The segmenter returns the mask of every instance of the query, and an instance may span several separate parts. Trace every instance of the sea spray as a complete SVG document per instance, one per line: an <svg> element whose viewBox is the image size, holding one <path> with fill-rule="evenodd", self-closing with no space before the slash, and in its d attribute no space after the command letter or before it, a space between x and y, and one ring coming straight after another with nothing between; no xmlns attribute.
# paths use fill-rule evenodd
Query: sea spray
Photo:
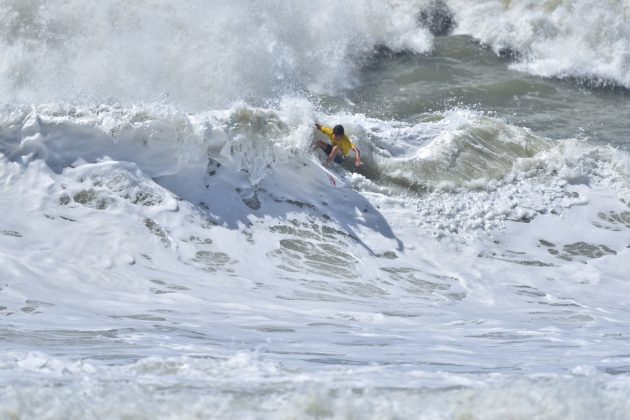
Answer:
<svg viewBox="0 0 630 420"><path fill-rule="evenodd" d="M339 2L326 0L288 4L278 1L192 1L179 5L167 0L130 2L115 0L102 1L87 8L82 1L7 1L0 2L0 46L4 52L0 67L0 94L15 101L34 103L54 101L119 101L127 103L167 101L189 109L226 105L237 100L263 101L270 96L307 89L317 92L332 92L356 84L360 64L380 45L396 51L425 52L431 50L431 37L428 31L418 25L415 16L422 2L369 1Z"/></svg>
<svg viewBox="0 0 630 420"><path fill-rule="evenodd" d="M447 1L455 14L456 26L455 33L471 35L498 53L504 53L515 56L513 68L544 77L575 78L597 85L618 85L630 89L630 3L626 0L611 0L601 1L587 0L539 1L523 0L504 2L489 0L474 2L451 0Z"/></svg>
<svg viewBox="0 0 630 420"><path fill-rule="evenodd" d="M75 1L5 1L0 2L0 75L0 198L0 417L143 417L456 418L624 418L628 410L628 311L630 244L630 166L624 89L602 89L508 69L544 43L571 62L575 49L558 49L571 31L554 38L553 24L579 27L585 35L598 31L591 22L618 10L621 3L509 2L466 3L453 1L285 2L101 2L87 8ZM325 157L312 147L316 124L342 124L364 154L365 166L330 166L346 185L334 188L316 161ZM481 45L474 39L496 19L502 23L539 14L542 9L555 17L529 50L527 41ZM588 72L568 71L596 82L601 38L581 47L594 61ZM583 23L571 13L597 7ZM513 42L509 24L496 31Z"/></svg>

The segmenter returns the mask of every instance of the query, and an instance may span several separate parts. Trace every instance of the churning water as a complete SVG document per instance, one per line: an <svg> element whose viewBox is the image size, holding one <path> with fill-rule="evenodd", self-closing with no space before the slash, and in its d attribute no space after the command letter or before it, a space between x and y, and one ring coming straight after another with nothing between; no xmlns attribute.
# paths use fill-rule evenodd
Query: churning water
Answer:
<svg viewBox="0 0 630 420"><path fill-rule="evenodd" d="M0 0L0 211L0 418L295 418L557 419L628 418L630 387L630 126L627 106L630 95L630 3L626 0L486 0L240 1L100 1L88 6L80 0ZM333 187L311 148L315 123L343 125L362 152L365 165L331 168L346 184Z"/></svg>

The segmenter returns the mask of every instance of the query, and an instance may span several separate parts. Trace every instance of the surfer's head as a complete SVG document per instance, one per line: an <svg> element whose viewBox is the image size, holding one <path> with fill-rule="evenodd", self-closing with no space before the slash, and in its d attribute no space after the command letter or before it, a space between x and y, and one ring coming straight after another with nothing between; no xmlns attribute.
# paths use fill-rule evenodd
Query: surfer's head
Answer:
<svg viewBox="0 0 630 420"><path fill-rule="evenodd" d="M344 135L344 127L341 125L336 125L333 129L333 135L336 137L340 137Z"/></svg>

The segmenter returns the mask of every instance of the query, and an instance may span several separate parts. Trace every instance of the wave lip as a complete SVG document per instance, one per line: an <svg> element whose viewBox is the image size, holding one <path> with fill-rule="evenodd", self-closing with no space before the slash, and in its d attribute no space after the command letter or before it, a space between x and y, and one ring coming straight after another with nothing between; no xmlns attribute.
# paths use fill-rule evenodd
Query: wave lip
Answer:
<svg viewBox="0 0 630 420"><path fill-rule="evenodd" d="M383 146L389 149L378 158L380 171L384 179L406 187L419 186L438 189L475 188L494 180L498 180L510 173L518 159L530 158L549 147L548 142L544 139L535 135L528 129L510 125L500 120L480 115L469 111L456 110L447 112L441 121L420 123L412 127L400 127L394 130L394 138ZM399 136L410 139L417 138L416 142L406 143Z"/></svg>

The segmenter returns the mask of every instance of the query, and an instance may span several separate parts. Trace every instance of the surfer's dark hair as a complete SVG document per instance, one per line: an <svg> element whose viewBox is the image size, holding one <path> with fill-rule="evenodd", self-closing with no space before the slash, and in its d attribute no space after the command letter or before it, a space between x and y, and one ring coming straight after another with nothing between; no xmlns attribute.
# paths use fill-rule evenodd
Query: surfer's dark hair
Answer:
<svg viewBox="0 0 630 420"><path fill-rule="evenodd" d="M341 125L336 125L333 129L333 134L338 135L344 135L344 127Z"/></svg>

